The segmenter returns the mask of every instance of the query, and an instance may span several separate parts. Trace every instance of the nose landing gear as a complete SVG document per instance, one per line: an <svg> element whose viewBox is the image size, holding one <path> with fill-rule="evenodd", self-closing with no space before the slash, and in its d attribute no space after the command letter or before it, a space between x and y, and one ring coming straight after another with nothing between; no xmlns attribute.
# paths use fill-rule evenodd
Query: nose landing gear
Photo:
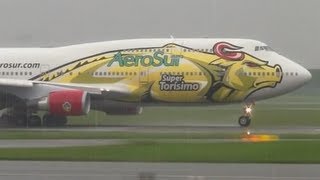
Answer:
<svg viewBox="0 0 320 180"><path fill-rule="evenodd" d="M238 120L239 125L242 127L247 127L249 126L251 122L252 112L253 106L254 104L252 103L250 104L246 104L244 107L244 115L240 116Z"/></svg>

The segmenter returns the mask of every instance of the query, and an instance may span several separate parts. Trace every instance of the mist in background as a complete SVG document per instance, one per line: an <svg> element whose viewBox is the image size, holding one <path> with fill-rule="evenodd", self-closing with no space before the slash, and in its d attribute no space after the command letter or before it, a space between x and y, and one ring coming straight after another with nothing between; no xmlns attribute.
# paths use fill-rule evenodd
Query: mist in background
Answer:
<svg viewBox="0 0 320 180"><path fill-rule="evenodd" d="M44 47L59 46L90 42L134 38L166 38L172 35L177 38L194 37L250 38L265 42L282 55L286 56L308 68L320 68L320 59L318 55L320 36L320 13L319 9L320 1L316 0L205 0L198 1L146 0L119 0L115 1L97 0L18 0L0 0L0 47Z"/></svg>

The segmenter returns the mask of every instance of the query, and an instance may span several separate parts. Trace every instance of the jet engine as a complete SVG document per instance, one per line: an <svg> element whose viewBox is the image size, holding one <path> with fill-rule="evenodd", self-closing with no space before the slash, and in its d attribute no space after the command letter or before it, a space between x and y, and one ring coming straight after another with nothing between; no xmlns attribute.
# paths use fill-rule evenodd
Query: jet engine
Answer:
<svg viewBox="0 0 320 180"><path fill-rule="evenodd" d="M49 112L49 113L53 115L68 116L73 116L84 115L88 113L90 109L91 102L89 94L85 91L77 90L60 90L62 91L58 91L50 92L48 96L43 98L39 101L38 102L38 109L41 110L45 110Z"/></svg>

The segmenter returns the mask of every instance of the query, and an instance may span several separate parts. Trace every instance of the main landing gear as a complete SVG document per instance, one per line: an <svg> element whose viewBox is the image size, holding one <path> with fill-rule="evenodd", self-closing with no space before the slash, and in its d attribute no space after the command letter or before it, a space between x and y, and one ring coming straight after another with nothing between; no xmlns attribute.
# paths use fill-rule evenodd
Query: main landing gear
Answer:
<svg viewBox="0 0 320 180"><path fill-rule="evenodd" d="M238 122L241 127L247 127L249 126L251 122L252 112L253 106L254 104L252 103L250 104L246 104L244 107L244 113L243 115L239 117Z"/></svg>
<svg viewBox="0 0 320 180"><path fill-rule="evenodd" d="M53 127L63 126L66 125L67 121L67 117L63 116L57 116L49 114L45 114L41 120L41 117L37 115L28 115L28 116L21 114L20 115L16 114L3 114L0 119L1 123L0 124L17 127L38 127L42 126Z"/></svg>

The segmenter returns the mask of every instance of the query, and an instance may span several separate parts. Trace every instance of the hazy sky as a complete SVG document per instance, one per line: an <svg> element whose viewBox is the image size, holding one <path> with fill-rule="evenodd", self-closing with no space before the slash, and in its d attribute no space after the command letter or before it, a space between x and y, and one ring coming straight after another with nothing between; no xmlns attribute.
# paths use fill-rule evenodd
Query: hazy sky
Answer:
<svg viewBox="0 0 320 180"><path fill-rule="evenodd" d="M227 37L256 39L264 42L280 53L309 68L320 67L320 59L317 54L320 46L320 1L316 0L193 0L117 0L113 1L101 0L0 0L0 46L4 47L23 46L56 46L99 41L133 38L168 37L172 35L177 38L188 37Z"/></svg>

